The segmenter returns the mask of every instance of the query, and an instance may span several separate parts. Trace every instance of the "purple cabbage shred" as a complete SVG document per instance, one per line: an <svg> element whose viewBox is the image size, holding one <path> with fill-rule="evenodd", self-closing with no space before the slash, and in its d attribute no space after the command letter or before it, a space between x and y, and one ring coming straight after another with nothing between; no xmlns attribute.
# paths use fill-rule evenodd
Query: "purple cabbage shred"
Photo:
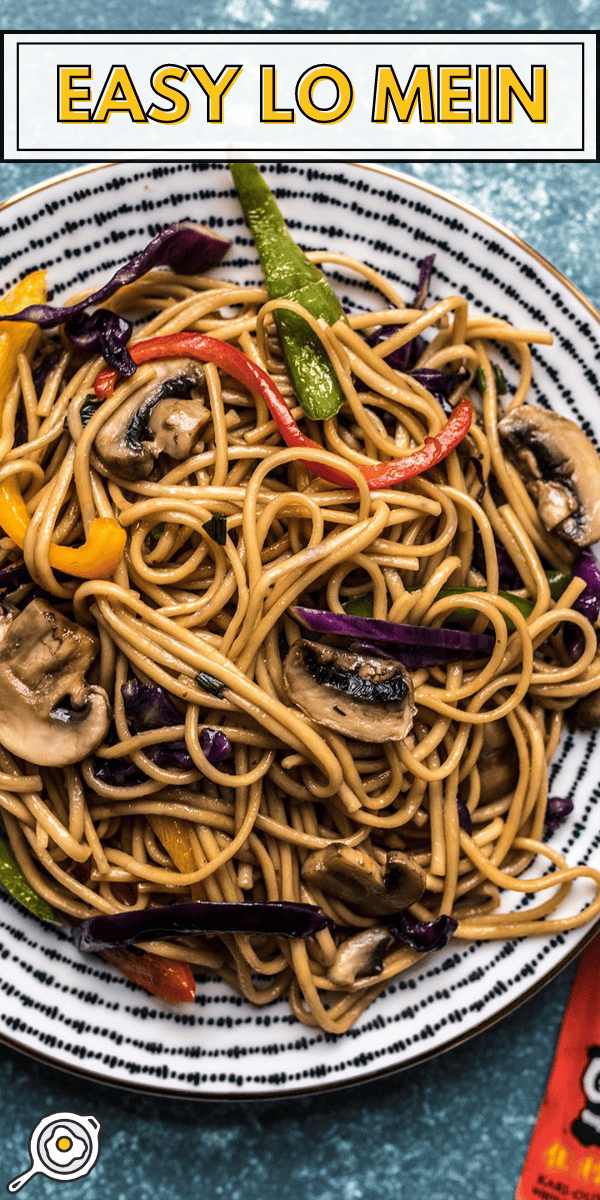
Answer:
<svg viewBox="0 0 600 1200"><path fill-rule="evenodd" d="M572 576L580 578L586 583L586 589L573 604L573 609L583 615L594 625L600 614L600 565L591 550L583 550L577 559L572 570ZM585 643L583 631L573 624L568 623L563 626L565 647L573 660L578 659L583 651Z"/></svg>
<svg viewBox="0 0 600 1200"><path fill-rule="evenodd" d="M472 819L470 811L465 803L459 799L457 799L457 806L459 825L470 836L472 833Z"/></svg>
<svg viewBox="0 0 600 1200"><path fill-rule="evenodd" d="M231 242L203 226L191 221L182 221L168 226L153 238L144 249L120 267L108 281L87 298L75 304L61 307L48 304L33 304L14 314L4 317L3 320L33 321L45 329L65 322L67 335L77 344L89 348L86 311L102 304L120 288L135 281L152 269L163 266L169 267L176 272L189 275L205 272L218 264L231 246ZM93 341L93 349L100 349L109 365L118 369L125 375L131 375L136 368L126 350L122 335L116 333L116 327L111 323L109 334L98 328L97 335L104 343ZM84 317L81 327L75 324L75 318ZM117 322L123 319L110 314ZM102 326L107 318L102 317Z"/></svg>
<svg viewBox="0 0 600 1200"><path fill-rule="evenodd" d="M136 366L127 348L127 343L131 335L132 326L129 321L105 308L98 308L92 313L80 312L69 318L65 325L65 332L70 341L79 348L94 353L101 354L109 365L117 370L124 376L128 377L135 373Z"/></svg>
<svg viewBox="0 0 600 1200"><path fill-rule="evenodd" d="M200 738L200 742L201 748L207 759L211 764L216 764L228 758L231 753L231 745L226 735L220 729L205 728L201 731Z"/></svg>
<svg viewBox="0 0 600 1200"><path fill-rule="evenodd" d="M59 363L62 353L62 349L58 348L51 351L42 358L38 365L32 373L32 378L38 399L40 398L48 375Z"/></svg>
<svg viewBox="0 0 600 1200"><path fill-rule="evenodd" d="M423 308L428 295L429 288L435 257L435 253L424 258L420 265L420 272L416 295L413 304L413 308Z"/></svg>
<svg viewBox="0 0 600 1200"><path fill-rule="evenodd" d="M458 924L456 920L448 915L444 914L428 922L420 922L406 910L396 914L386 920L387 925L394 937L407 944L413 949L421 953L426 953L444 948L456 930Z"/></svg>
<svg viewBox="0 0 600 1200"><path fill-rule="evenodd" d="M121 687L126 717L137 733L167 727L182 726L184 720L166 690L158 685L144 684L133 677ZM195 765L187 750L185 740L179 738L173 741L144 748L147 756L157 767L187 770L195 769ZM200 734L200 745L209 762L216 764L228 758L231 753L231 744L225 734L219 729L203 729Z"/></svg>
<svg viewBox="0 0 600 1200"><path fill-rule="evenodd" d="M572 800L567 797L552 796L548 799L547 804L545 818L545 833L553 833L561 826L573 810L574 806Z"/></svg>

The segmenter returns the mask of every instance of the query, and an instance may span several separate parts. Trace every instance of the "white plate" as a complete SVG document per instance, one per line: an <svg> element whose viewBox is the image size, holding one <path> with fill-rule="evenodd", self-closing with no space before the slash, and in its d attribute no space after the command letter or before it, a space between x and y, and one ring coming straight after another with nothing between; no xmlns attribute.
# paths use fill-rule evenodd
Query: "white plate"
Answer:
<svg viewBox="0 0 600 1200"><path fill-rule="evenodd" d="M281 1096L356 1082L406 1066L446 1049L505 1015L557 972L592 936L590 928L546 939L474 944L452 943L390 986L349 1033L337 1038L299 1025L282 1002L257 1011L216 981L199 986L195 1004L173 1007L149 997L95 959L80 956L70 942L28 915L4 893L0 898L0 1037L11 1045L54 1064L107 1082L177 1095L224 1098ZM554 268L504 228L432 188L381 167L281 164L267 168L270 183L283 189L282 204L295 236L308 249L334 248L358 255L387 273L410 296L418 277L417 263L435 251L434 297L459 290L484 311L506 316L518 326L546 326L555 334L554 346L534 351L533 400L545 397L553 407L600 433L597 405L600 388L591 368L600 356L600 314ZM68 295L93 277L102 280L168 222L188 218L215 225L238 245L218 274L251 280L257 277L256 259L224 164L185 163L162 166L136 164L82 168L28 191L3 205L0 220L0 293L33 267L47 267L56 297ZM575 813L553 840L572 862L588 863L597 855L600 752L593 737L565 737L551 770L551 794L575 794ZM361 288L343 280L339 294L360 302ZM589 885L574 890L573 907L582 907ZM520 908L528 899L516 897L511 903Z"/></svg>

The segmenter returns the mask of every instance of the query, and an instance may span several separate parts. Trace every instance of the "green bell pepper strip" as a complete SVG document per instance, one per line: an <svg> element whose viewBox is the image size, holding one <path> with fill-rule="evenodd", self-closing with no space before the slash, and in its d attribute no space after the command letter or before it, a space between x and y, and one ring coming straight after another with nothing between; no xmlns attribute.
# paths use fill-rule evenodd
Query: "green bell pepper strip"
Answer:
<svg viewBox="0 0 600 1200"><path fill-rule="evenodd" d="M58 919L53 909L33 888L26 878L15 858L9 845L0 837L0 882L9 894L38 918L58 923Z"/></svg>
<svg viewBox="0 0 600 1200"><path fill-rule="evenodd" d="M341 319L346 320L342 307L322 272L307 259L288 231L274 196L255 164L249 162L229 163L239 198L254 239L270 300L283 299L299 303L316 319L323 319L331 326ZM299 402L312 420L324 420L336 414L345 398L334 369L320 341L300 314L289 310L274 313L288 371Z"/></svg>
<svg viewBox="0 0 600 1200"><path fill-rule="evenodd" d="M373 602L372 593L363 593L358 596L352 597L343 604L344 611L350 615L373 617ZM513 604L522 614L526 619L531 613L534 606L533 601L504 590L499 590L498 596ZM445 585L439 589L435 600L457 595L473 593L486 593L486 587L453 586ZM465 605L452 611L452 620L471 622L479 613ZM509 616L503 614L509 632L513 632L515 627ZM417 587L409 586L406 591L418 591Z"/></svg>

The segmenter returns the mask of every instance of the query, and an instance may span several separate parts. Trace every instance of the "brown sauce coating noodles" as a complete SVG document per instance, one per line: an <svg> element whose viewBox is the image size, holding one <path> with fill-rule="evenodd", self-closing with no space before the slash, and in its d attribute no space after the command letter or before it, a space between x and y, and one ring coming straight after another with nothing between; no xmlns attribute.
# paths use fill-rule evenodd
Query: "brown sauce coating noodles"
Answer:
<svg viewBox="0 0 600 1200"><path fill-rule="evenodd" d="M306 882L301 870L309 854L337 842L360 849L381 865L390 850L407 851L426 873L426 892L410 911L420 921L453 914L459 939L483 939L552 934L584 924L600 912L600 872L571 865L543 841L549 760L558 746L564 709L600 686L600 660L590 622L571 608L584 585L574 579L559 602L552 601L544 566L567 568L572 558L564 543L548 535L518 474L505 459L498 440L496 383L489 356L489 342L503 343L521 370L512 406L525 401L531 375L530 343L550 341L545 333L518 331L499 319L471 313L464 298L453 295L423 310L408 309L388 281L345 255L311 255L362 273L384 296L379 309L319 332L337 370L347 400L337 416L319 425L304 419L289 386L265 290L153 272L112 300L114 310L152 314L134 340L188 329L230 340L269 372L320 451L286 449L264 403L208 364L202 399L209 412L190 456L180 462L161 457L148 478L128 479L102 465L93 443L109 415L155 377L155 365L145 364L83 425L81 412L103 361L62 356L37 400L30 363L21 355L19 379L8 398L2 427L0 479L18 473L32 519L23 554L30 575L59 609L98 636L99 654L88 678L108 690L114 712L114 734L93 756L65 769L37 767L0 750L0 807L13 850L29 881L55 908L74 920L182 899L304 901L319 905L348 937L377 926L378 919ZM290 610L294 603L341 612L348 598L370 592L374 617L424 625L445 623L465 603L464 596L439 595L445 585L486 588L469 596L474 633L491 625L497 638L491 656L413 671L416 722L406 740L374 744L336 734L291 705L283 680L283 656L302 633ZM335 1033L346 1031L393 977L419 958L406 944L387 944L377 967L342 986L335 971L340 937L328 930L305 942L230 936L150 943L147 948L221 977L257 1005L285 994L297 1019ZM418 365L485 373L486 387L480 413L465 441L438 466L401 486L370 494L356 464L402 455L445 424L444 410L429 391L383 361L391 349L424 332L430 339ZM96 516L117 516L129 535L125 559L111 581L74 582L56 575L48 563L49 544L81 541ZM121 688L131 678L166 689L181 713L181 725L138 732L129 725ZM529 616L498 595L497 543L505 547L534 605ZM300 460L325 459L340 455L357 489L344 491L316 478ZM232 756L216 766L207 761L199 738L203 728L221 728L232 744ZM157 765L147 750L183 738L191 764L187 769ZM584 651L574 664L564 653L560 630L568 621L584 633ZM535 903L514 913L499 911L503 892L536 893ZM561 906L578 877L589 881L576 912L563 916ZM488 764L499 757L518 766L491 789ZM204 527L218 513L226 518L227 542L219 546ZM371 349L363 334L386 323L401 330ZM135 769L129 783L101 770L117 758ZM525 881L522 873L539 854L555 869ZM27 442L14 446L14 429L20 405L27 416ZM459 798L471 812L472 834L459 826ZM2 566L16 561L13 544L0 541ZM200 683L207 674L222 685L213 697Z"/></svg>

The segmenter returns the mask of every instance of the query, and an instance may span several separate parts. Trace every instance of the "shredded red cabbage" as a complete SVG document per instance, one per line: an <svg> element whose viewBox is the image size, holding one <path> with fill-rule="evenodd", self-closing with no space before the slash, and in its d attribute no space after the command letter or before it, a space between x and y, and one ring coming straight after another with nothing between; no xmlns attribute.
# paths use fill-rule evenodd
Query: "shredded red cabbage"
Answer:
<svg viewBox="0 0 600 1200"><path fill-rule="evenodd" d="M293 611L300 621L314 631L368 641L376 645L415 648L423 648L427 651L440 650L462 656L489 654L494 650L495 638L485 634L474 634L455 629L426 626L416 626L370 618L297 607Z"/></svg>
<svg viewBox="0 0 600 1200"><path fill-rule="evenodd" d="M395 938L421 953L430 952L444 948L456 930L458 925L457 921L448 915L444 914L428 922L420 922L406 910L386 919L386 924Z"/></svg>
<svg viewBox="0 0 600 1200"><path fill-rule="evenodd" d="M466 372L445 372L425 367L410 370L410 376L418 382L442 402L448 399L451 394L467 377ZM445 410L451 411L451 406L444 406Z"/></svg>
<svg viewBox="0 0 600 1200"><path fill-rule="evenodd" d="M303 903L274 901L237 903L229 902L190 901L155 908L91 917L73 930L73 939L81 951L98 951L116 946L125 946L140 940L176 937L182 935L198 933L202 934L239 933L298 938L306 938L331 925L332 921L315 906Z"/></svg>
<svg viewBox="0 0 600 1200"><path fill-rule="evenodd" d="M577 599L572 606L574 610L585 616L592 624L596 623L600 614L600 565L590 550L583 550L572 568L572 576L580 578L585 582L586 586L585 590ZM566 623L563 627L565 645L573 660L577 659L583 651L585 640L582 630L572 624Z"/></svg>
<svg viewBox="0 0 600 1200"><path fill-rule="evenodd" d="M183 719L166 690L158 685L143 684L135 678L131 678L121 688L127 720L138 733L165 727L174 727L183 725ZM192 770L195 765L187 750L184 738L145 748L145 754L159 767L174 767L184 770ZM227 759L231 753L231 745L226 735L219 729L206 728L200 732L200 745L208 761L215 764Z"/></svg>
<svg viewBox="0 0 600 1200"><path fill-rule="evenodd" d="M572 576L581 578L586 583L586 589L578 598L573 605L574 609L588 618L591 623L595 624L600 614L600 565L590 550L583 550L573 567Z"/></svg>
<svg viewBox="0 0 600 1200"><path fill-rule="evenodd" d="M164 726L177 726L183 724L183 719L166 690L158 685L143 684L136 678L131 678L121 688L127 720L132 724L137 732L160 728Z"/></svg>
<svg viewBox="0 0 600 1200"><path fill-rule="evenodd" d="M413 308L423 308L428 294L432 271L435 259L435 253L424 258L420 265L420 272L416 295L413 304Z"/></svg>
<svg viewBox="0 0 600 1200"><path fill-rule="evenodd" d="M545 817L545 833L551 833L556 831L564 822L573 810L574 806L571 799L557 796L548 798Z"/></svg>
<svg viewBox="0 0 600 1200"><path fill-rule="evenodd" d="M406 669L411 671L429 667L443 665L456 659L456 652L439 648L430 649L422 647L416 648L405 646L400 647L387 644L376 644L375 642L358 641L351 642L349 648L358 652L389 658L402 664Z"/></svg>
<svg viewBox="0 0 600 1200"><path fill-rule="evenodd" d="M70 341L79 348L101 354L109 365L119 370L122 375L130 376L135 372L136 366L127 348L132 329L131 322L105 308L99 308L91 313L80 311L65 322L65 332Z"/></svg>
<svg viewBox="0 0 600 1200"><path fill-rule="evenodd" d="M32 372L32 378L38 399L40 398L48 375L53 368L58 365L63 352L60 348L56 348L49 351L41 360L38 365Z"/></svg>
<svg viewBox="0 0 600 1200"><path fill-rule="evenodd" d="M1 569L0 571L0 589L7 591L14 590L21 584L30 580L30 576L27 568L24 562Z"/></svg>
<svg viewBox="0 0 600 1200"><path fill-rule="evenodd" d="M407 373L414 365L427 346L426 341L419 335L385 356L384 361L397 370ZM366 338L367 344L373 348L388 338L401 331L401 326L388 325L380 327Z"/></svg>
<svg viewBox="0 0 600 1200"><path fill-rule="evenodd" d="M3 320L26 320L37 323L41 328L48 328L65 322L67 335L73 340L78 336L85 339L88 335L86 331L87 319L80 328L73 324L74 320L90 308L100 305L124 285L131 283L156 267L167 266L176 272L188 275L202 273L217 265L231 246L231 242L205 227L190 221L181 221L166 227L140 252L118 269L111 279L84 300L73 305L60 307L47 304L33 304L14 314L3 316ZM109 332L103 331L108 319L103 315L96 335L105 343L93 342L93 348L101 350L109 366L115 367L126 377L135 372L135 364L125 349L125 343L112 324ZM89 342L75 342L79 345L91 346ZM74 330L76 337L72 337L69 327Z"/></svg>
<svg viewBox="0 0 600 1200"><path fill-rule="evenodd" d="M472 819L470 811L465 803L459 799L456 800L457 806L459 825L470 836L472 833Z"/></svg>

